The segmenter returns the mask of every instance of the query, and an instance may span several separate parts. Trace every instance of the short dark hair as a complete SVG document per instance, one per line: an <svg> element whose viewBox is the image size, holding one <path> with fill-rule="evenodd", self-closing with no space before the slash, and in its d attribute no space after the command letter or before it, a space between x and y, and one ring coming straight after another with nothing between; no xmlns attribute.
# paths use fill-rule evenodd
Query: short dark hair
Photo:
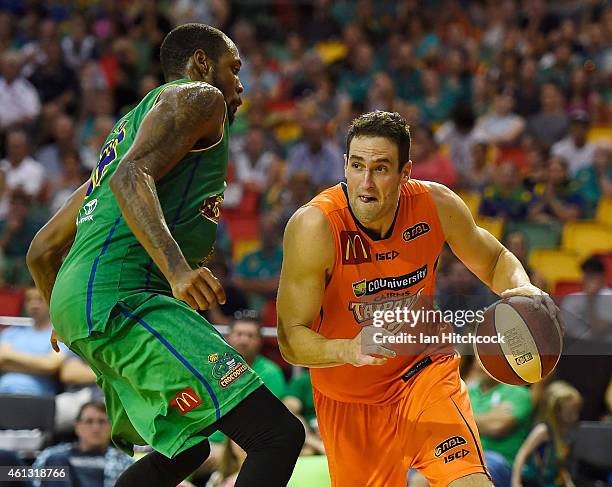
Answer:
<svg viewBox="0 0 612 487"><path fill-rule="evenodd" d="M104 403L105 402L93 400L85 403L80 408L76 419L79 421L83 418L82 417L84 410L90 407L92 407L105 414L107 414L106 407Z"/></svg>
<svg viewBox="0 0 612 487"><path fill-rule="evenodd" d="M599 274L604 275L606 271L605 266L602 260L599 256L591 256L582 263L581 268L583 273L594 274Z"/></svg>
<svg viewBox="0 0 612 487"><path fill-rule="evenodd" d="M229 326L230 332L233 332L235 327L237 323L248 323L252 324L257 327L258 335L262 336L261 330L262 326L259 315L255 310L248 309L246 310L239 310L234 313L234 319L230 322Z"/></svg>
<svg viewBox="0 0 612 487"><path fill-rule="evenodd" d="M362 115L353 120L349 128L347 136L346 149L347 159L349 156L350 145L353 138L361 136L382 137L396 143L398 148L399 164L398 170L401 171L403 167L410 157L410 147L411 143L409 126L403 117L398 112L374 111Z"/></svg>
<svg viewBox="0 0 612 487"><path fill-rule="evenodd" d="M163 72L166 81L182 76L188 60L191 55L198 49L203 49L210 58L216 62L219 58L227 49L229 39L224 33L217 29L208 25L199 23L187 23L177 27L167 34L161 45L160 52L160 59Z"/></svg>

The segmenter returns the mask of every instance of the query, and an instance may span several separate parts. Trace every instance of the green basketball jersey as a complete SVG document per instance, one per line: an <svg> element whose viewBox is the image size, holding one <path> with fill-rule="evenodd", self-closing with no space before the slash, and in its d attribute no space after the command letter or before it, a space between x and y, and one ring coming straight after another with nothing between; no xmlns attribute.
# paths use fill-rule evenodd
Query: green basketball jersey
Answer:
<svg viewBox="0 0 612 487"><path fill-rule="evenodd" d="M78 215L75 241L59 271L51 298L51 318L56 329L67 343L104 329L113 308L124 297L144 291L172 295L170 285L131 231L121 213L114 195L108 185L108 180L132 144L143 119L159 98L160 94L169 86L193 82L189 80L178 80L163 85L148 93L136 107L117 122L102 148L98 164L92 173L86 196ZM183 252L190 266L195 267L212 252L219 218L219 206L223 199L228 158L229 121L226 114L222 135L219 141L206 148L192 150L167 174L156 183L157 192L166 221L171 233Z"/></svg>

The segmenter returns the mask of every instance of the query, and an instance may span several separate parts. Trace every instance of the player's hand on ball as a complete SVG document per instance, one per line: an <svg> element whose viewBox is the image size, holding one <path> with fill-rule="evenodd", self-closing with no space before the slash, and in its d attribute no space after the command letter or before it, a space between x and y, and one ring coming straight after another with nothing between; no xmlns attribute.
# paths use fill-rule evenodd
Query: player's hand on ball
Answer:
<svg viewBox="0 0 612 487"><path fill-rule="evenodd" d="M388 358L392 358L396 356L395 352L375 341L374 335L379 334L379 339L384 336L392 336L393 334L383 328L371 326L367 326L362 328L360 332L356 337L349 341L344 360L347 363L357 367L368 365L382 365L386 363Z"/></svg>
<svg viewBox="0 0 612 487"><path fill-rule="evenodd" d="M561 312L552 299L548 294L532 284L526 284L516 288L506 290L500 294L502 298L508 298L514 296L524 296L533 298L534 307L538 309L543 306L549 315L557 324L562 332L564 332L564 327L561 318Z"/></svg>
<svg viewBox="0 0 612 487"><path fill-rule="evenodd" d="M179 273L171 283L172 290L174 297L186 303L195 310L205 310L209 309L218 303L224 305L226 298L225 293L219 281L207 267L200 267L194 270L190 269L187 271Z"/></svg>

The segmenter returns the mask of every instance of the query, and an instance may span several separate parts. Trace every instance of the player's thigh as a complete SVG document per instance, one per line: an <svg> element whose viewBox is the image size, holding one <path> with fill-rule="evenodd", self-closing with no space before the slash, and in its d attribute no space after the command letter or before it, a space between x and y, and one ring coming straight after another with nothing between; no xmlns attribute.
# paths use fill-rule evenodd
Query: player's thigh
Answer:
<svg viewBox="0 0 612 487"><path fill-rule="evenodd" d="M215 422L261 385L261 381L243 359L204 318L183 303L166 296L156 296L133 307L128 299L118 304L116 313L103 335L87 340L81 351L100 373L107 390L112 390L139 435L162 453L172 456L190 445L192 436Z"/></svg>
<svg viewBox="0 0 612 487"><path fill-rule="evenodd" d="M415 427L413 440L421 446L412 466L425 476L432 487L444 487L458 479L465 478L474 474L482 474L485 478L489 475L487 471L482 448L478 435L474 418L464 383L460 388L444 399L437 401L422 412Z"/></svg>
<svg viewBox="0 0 612 487"><path fill-rule="evenodd" d="M314 397L320 434L324 443L333 487L351 487L359 485L365 487L404 487L406 483L406 469L403 463L403 453L396 438L398 414L392 407L345 403L330 399L315 390Z"/></svg>

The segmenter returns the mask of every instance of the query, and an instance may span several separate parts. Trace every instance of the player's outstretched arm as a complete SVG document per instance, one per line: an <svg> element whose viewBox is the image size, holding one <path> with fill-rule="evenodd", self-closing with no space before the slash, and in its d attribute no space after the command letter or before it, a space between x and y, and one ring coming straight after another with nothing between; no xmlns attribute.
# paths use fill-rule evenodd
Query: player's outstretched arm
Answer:
<svg viewBox="0 0 612 487"><path fill-rule="evenodd" d="M182 252L168 229L157 194L155 182L169 172L193 147L199 141L214 143L222 134L225 112L225 104L223 96L219 90L205 83L196 82L170 87L162 93L158 102L147 114L140 127L132 146L119 163L109 182L127 224L171 285L174 296L196 309L207 309L217 303L225 301L224 293L218 281L207 268L192 270L186 261Z"/></svg>
<svg viewBox="0 0 612 487"><path fill-rule="evenodd" d="M86 182L72 194L68 200L48 222L38 232L31 243L27 255L27 264L35 284L42 294L47 304L49 304L52 290L62 261L62 257L73 241L76 234L76 220L85 196L89 182Z"/></svg>
<svg viewBox="0 0 612 487"><path fill-rule="evenodd" d="M477 226L469 210L461 198L449 189L442 185L434 183L428 183L431 194L435 202L446 239L453 252L473 273L496 293L500 294L506 290L530 284L530 281L520 261L486 230Z"/></svg>
<svg viewBox="0 0 612 487"><path fill-rule="evenodd" d="M278 339L282 356L291 364L309 367L330 367L347 364L358 366L384 364L387 358L378 358L361 353L361 333L352 339L328 339L310 329L310 325L320 312L327 280L334 265L335 247L330 227L323 213L317 207L306 207L298 210L289 221L285 230L283 246L283 262L277 298L278 326ZM393 357L393 352L379 347L368 352Z"/></svg>
<svg viewBox="0 0 612 487"><path fill-rule="evenodd" d="M435 203L443 230L447 241L452 251L466 266L471 271L492 290L503 297L509 297L515 295L521 295L534 297L536 306L544 305L552 318L560 322L559 318L560 312L550 297L540 289L532 285L526 272L519 260L485 229L477 226L468 208L458 195L444 186L436 183L427 182L428 186Z"/></svg>

